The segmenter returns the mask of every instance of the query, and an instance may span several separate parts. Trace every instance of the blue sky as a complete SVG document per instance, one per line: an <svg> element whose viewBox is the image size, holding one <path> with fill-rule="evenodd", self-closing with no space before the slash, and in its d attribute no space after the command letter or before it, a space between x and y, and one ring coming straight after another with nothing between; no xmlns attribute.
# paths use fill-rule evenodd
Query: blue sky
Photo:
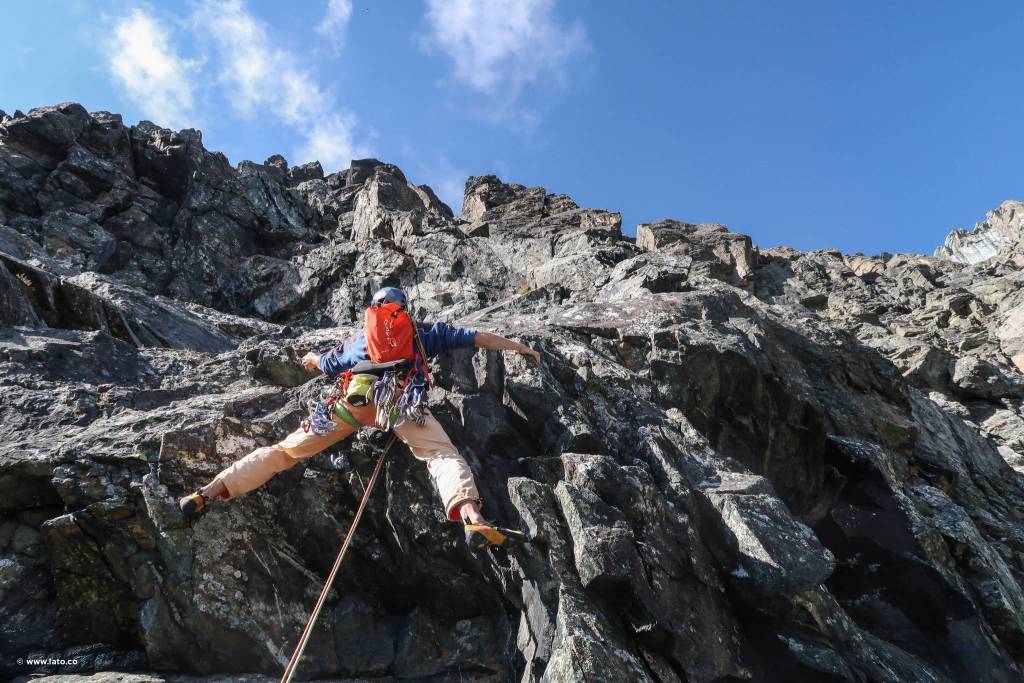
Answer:
<svg viewBox="0 0 1024 683"><path fill-rule="evenodd" d="M202 128L207 148L225 152L233 163L281 152L294 164L318 157L331 172L355 156L372 156L399 164L414 182L431 184L458 212L465 176L485 173L571 195L582 205L622 211L624 231L633 235L636 224L664 217L724 223L764 246L787 244L804 250L834 247L850 252L913 251L930 253L952 227L969 226L1006 198L1024 198L1024 48L1024 4L1013 2L570 2L566 0L380 2L333 0L302 2L62 2L38 0L5 5L0 107L9 112L68 100L169 126Z"/></svg>

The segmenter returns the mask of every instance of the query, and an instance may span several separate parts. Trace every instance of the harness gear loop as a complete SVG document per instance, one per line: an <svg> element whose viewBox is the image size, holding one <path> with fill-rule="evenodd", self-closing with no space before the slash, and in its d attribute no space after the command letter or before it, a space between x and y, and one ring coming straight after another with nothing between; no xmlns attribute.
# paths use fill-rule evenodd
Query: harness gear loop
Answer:
<svg viewBox="0 0 1024 683"><path fill-rule="evenodd" d="M387 429L392 415L396 410L399 394L397 373L393 371L387 371L373 386L374 403L376 407L376 426L380 429Z"/></svg>
<svg viewBox="0 0 1024 683"><path fill-rule="evenodd" d="M396 435L392 433L386 444L382 453L367 484L361 501L340 550L306 626L301 635L295 650L284 671L279 683L290 683L319 615L351 541L354 535L384 462L388 455L390 450L396 439Z"/></svg>

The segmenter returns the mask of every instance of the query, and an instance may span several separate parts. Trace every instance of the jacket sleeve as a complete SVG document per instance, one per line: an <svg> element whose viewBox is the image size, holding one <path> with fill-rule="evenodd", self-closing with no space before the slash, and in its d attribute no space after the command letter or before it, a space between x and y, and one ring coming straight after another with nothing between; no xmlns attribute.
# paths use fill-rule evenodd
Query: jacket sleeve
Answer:
<svg viewBox="0 0 1024 683"><path fill-rule="evenodd" d="M442 322L438 322L429 327L423 323L419 323L419 330L424 349L428 357L432 357L458 349L474 347L477 330L457 327Z"/></svg>
<svg viewBox="0 0 1024 683"><path fill-rule="evenodd" d="M361 333L348 339L342 348L333 349L321 355L319 361L319 367L328 377L335 377L351 368L366 357L365 346L365 339Z"/></svg>

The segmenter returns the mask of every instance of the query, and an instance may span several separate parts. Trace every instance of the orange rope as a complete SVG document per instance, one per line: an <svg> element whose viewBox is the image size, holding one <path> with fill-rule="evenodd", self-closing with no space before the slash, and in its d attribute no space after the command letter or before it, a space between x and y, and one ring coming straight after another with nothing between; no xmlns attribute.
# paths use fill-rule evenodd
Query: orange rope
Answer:
<svg viewBox="0 0 1024 683"><path fill-rule="evenodd" d="M379 459L368 483L359 506L333 566L296 648L283 673L280 683L289 683L294 675L296 668L313 630L314 625L318 617L358 525L383 464L396 437L393 433L384 447L384 451Z"/></svg>

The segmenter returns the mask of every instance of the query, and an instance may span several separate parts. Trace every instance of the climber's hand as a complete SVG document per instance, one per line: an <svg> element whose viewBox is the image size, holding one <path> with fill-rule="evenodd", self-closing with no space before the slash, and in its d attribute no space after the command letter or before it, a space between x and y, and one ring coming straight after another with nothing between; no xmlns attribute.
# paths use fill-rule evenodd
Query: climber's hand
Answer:
<svg viewBox="0 0 1024 683"><path fill-rule="evenodd" d="M306 370L312 373L320 371L319 362L320 356L312 352L308 352L301 360L301 363Z"/></svg>
<svg viewBox="0 0 1024 683"><path fill-rule="evenodd" d="M539 352L533 349L527 348L518 352L525 355L533 358L536 363L541 364L541 356Z"/></svg>

